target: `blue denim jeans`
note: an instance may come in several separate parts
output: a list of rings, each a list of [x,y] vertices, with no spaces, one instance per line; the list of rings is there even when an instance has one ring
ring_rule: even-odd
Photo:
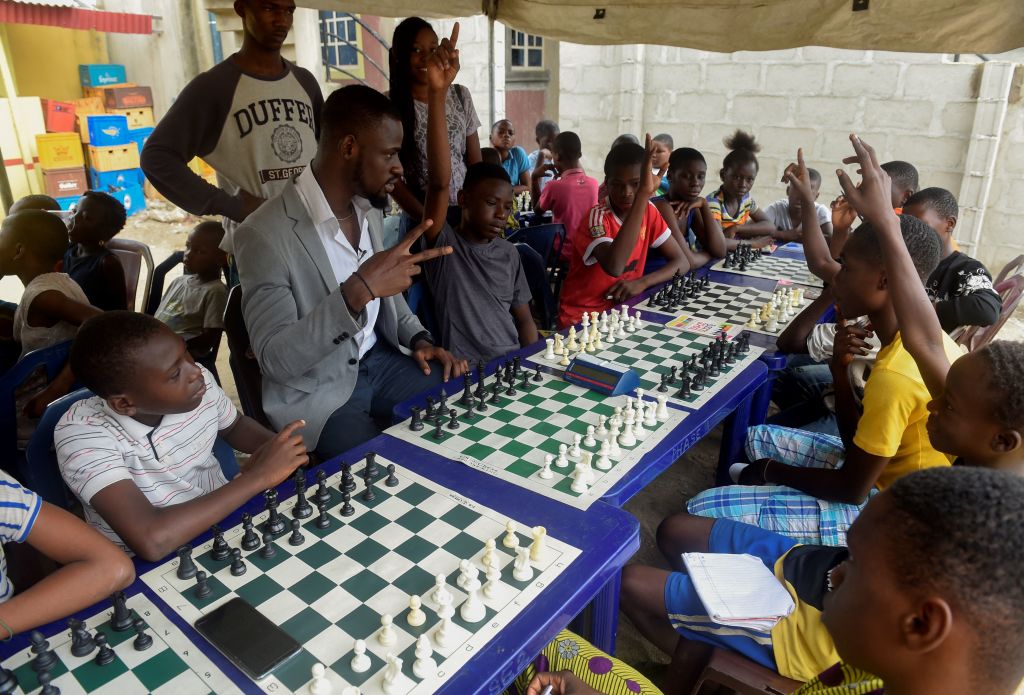
[[[404,355],[379,338],[378,341],[360,361],[358,379],[349,400],[332,414],[325,425],[317,445],[316,453],[324,459],[338,455],[380,434],[383,426],[390,425],[394,406],[433,387],[441,381],[443,374],[442,366],[436,362],[430,362],[431,374],[426,376],[413,359]]]
[[[786,368],[774,377],[772,399],[781,411],[767,419],[768,424],[801,429],[808,431],[839,436],[835,413],[825,404],[825,396],[831,391],[832,381],[831,371],[828,364],[815,362],[808,355],[790,355]]]

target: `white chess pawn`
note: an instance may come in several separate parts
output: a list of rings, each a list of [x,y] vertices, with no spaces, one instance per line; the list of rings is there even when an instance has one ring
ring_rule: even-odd
[[[623,410],[622,406],[614,406],[613,409],[612,422],[616,422],[616,421],[621,423]]]
[[[416,658],[412,666],[413,674],[421,680],[427,678],[437,667],[436,661],[432,658],[433,652],[429,639],[426,634],[421,634],[417,640],[414,654]]]
[[[515,521],[509,520],[506,525],[506,533],[502,541],[504,546],[508,548],[516,548],[519,544],[519,540],[516,534],[518,528]]]
[[[636,420],[632,411],[628,411],[625,416],[623,432],[618,436],[618,442],[621,446],[628,447],[634,447],[637,443],[633,429],[633,424]]]
[[[615,335],[617,339],[624,339],[628,338],[628,334],[626,331],[624,322],[619,322],[616,331]]]
[[[572,482],[569,488],[574,492],[581,494],[586,492],[588,488],[587,480],[588,475],[582,462],[576,465],[572,473]]]
[[[593,343],[596,351],[600,351],[604,349],[604,344],[601,339],[600,333],[596,333],[594,337]]]
[[[554,350],[554,340],[551,338],[546,338],[545,341],[545,352],[543,356],[544,360],[554,360],[556,356]]]
[[[597,445],[595,438],[595,427],[592,425],[587,425],[587,433],[585,437],[582,442],[583,446],[589,447],[593,447]]]
[[[626,330],[630,333],[634,333],[638,331],[639,314],[634,314],[636,315],[631,316]]]
[[[610,327],[606,334],[603,334],[605,341],[607,345],[611,345],[615,344],[616,340],[615,331]]]
[[[385,614],[381,616],[381,629],[379,630],[377,638],[379,643],[384,646],[389,646],[394,645],[397,639],[393,626],[393,617],[389,614]]]
[[[353,655],[350,665],[353,672],[360,673],[366,672],[371,667],[371,660],[366,653],[367,646],[364,640],[358,639],[354,642]]]
[[[606,416],[601,415],[603,416],[599,416],[598,423],[598,427],[595,434],[597,440],[604,441],[608,436],[608,431],[606,427]]]
[[[544,464],[542,468],[538,473],[538,477],[545,480],[549,480],[553,478],[554,474],[551,468],[554,458],[553,454],[546,454]]]
[[[778,324],[776,316],[772,313],[767,320],[765,328],[768,332],[775,332],[778,328]]]
[[[591,339],[582,347],[584,353],[592,354],[597,351],[596,340]]]
[[[633,434],[637,441],[641,442],[645,440],[649,433],[644,426],[644,411],[642,407],[637,413],[633,425]]]
[[[745,325],[745,327],[750,328],[757,328],[759,324],[758,320],[759,312],[758,308],[753,308],[750,312],[750,316]]]
[[[570,327],[568,334],[568,339],[566,347],[569,351],[574,351],[578,349],[579,344],[577,338],[575,327]]]
[[[601,445],[598,452],[598,456],[594,465],[598,470],[605,471],[610,470],[612,466],[609,456],[610,449],[609,448],[609,444],[607,440],[601,442]]]
[[[417,627],[423,625],[426,620],[426,615],[421,607],[421,598],[417,595],[411,595],[409,601],[409,611],[407,615],[407,621],[410,626]]]
[[[312,679],[308,689],[310,695],[330,695],[333,689],[332,685],[326,676],[326,667],[321,663],[315,663],[312,667],[311,671]]]
[[[501,576],[497,558],[493,558],[491,563],[487,566],[485,576],[487,580],[483,587],[483,593],[484,597],[490,599],[494,598],[496,588]]]
[[[560,359],[558,363],[559,366],[565,367],[570,364],[569,355],[568,351],[562,352],[562,354]]]
[[[543,561],[546,549],[546,528],[542,526],[535,526],[532,530],[532,542],[530,546],[530,559],[535,562],[539,562]]]
[[[513,578],[518,581],[523,582],[529,581],[533,579],[534,571],[531,563],[529,548],[523,547],[517,548],[517,556],[514,561]]]
[[[607,441],[609,445],[609,450],[608,454],[610,458],[617,460],[621,457],[622,451],[618,442],[621,431],[621,427],[619,422],[613,422],[609,437]]]
[[[641,410],[645,399],[644,398],[646,394],[645,390],[641,387],[636,389],[636,407]]]
[[[669,416],[669,412],[667,406],[668,397],[662,393],[657,394],[657,408],[655,415],[657,420],[663,422],[668,420]]]
[[[638,309],[633,318],[633,322],[635,327],[635,331],[638,332],[642,330],[645,325]]]
[[[481,563],[485,568],[492,558],[496,557],[496,551],[495,553],[496,544],[493,538],[488,538],[485,540],[484,551],[481,558]]]
[[[460,573],[456,580],[457,586],[464,588],[466,580],[472,568],[471,563],[468,559],[462,559],[459,563],[459,567]]]
[[[581,445],[582,437],[578,433],[573,436],[573,443],[568,452],[568,456],[573,459],[579,459],[581,455]]]
[[[568,466],[568,448],[566,444],[560,443],[558,447],[558,456],[555,465],[561,468]]]
[[[656,409],[658,408],[654,402],[647,402],[643,425],[648,428],[653,428],[657,426]]]
[[[447,649],[450,645],[452,620],[451,616],[443,617],[442,618],[437,629],[433,632],[433,638],[438,647],[442,649]]]

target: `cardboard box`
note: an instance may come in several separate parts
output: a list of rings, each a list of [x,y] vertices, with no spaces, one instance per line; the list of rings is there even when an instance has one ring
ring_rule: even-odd
[[[108,113],[113,114],[122,115],[127,118],[129,128],[133,129],[156,126],[152,107],[142,107],[133,109],[108,109]]]
[[[131,186],[143,186],[144,178],[141,168],[109,171],[99,171],[90,167],[88,171],[89,186],[92,190],[111,191],[124,189]]]
[[[129,135],[129,139],[136,143],[141,154],[143,148],[147,139],[151,135],[154,130],[153,126],[144,128],[129,129],[128,133]]]
[[[129,144],[103,147],[88,146],[90,168],[103,172],[140,168],[139,152],[135,143],[129,141]]]
[[[90,87],[83,87],[82,89],[84,98],[96,98],[100,99],[101,103],[105,103],[105,93],[108,88],[121,87],[130,87],[135,86],[134,83],[129,83],[125,82],[106,86]]]
[[[58,133],[69,132],[73,132],[75,127],[75,107],[73,103],[47,99],[42,99],[41,103],[46,131]]]
[[[55,198],[74,196],[80,196],[88,189],[86,173],[84,167],[43,170],[43,177],[45,194]]]
[[[102,98],[93,96],[95,97],[86,97],[70,101],[74,105],[76,117],[84,115],[101,114],[105,113],[105,108]]]
[[[80,64],[79,68],[80,84],[84,87],[97,87],[122,83],[126,82],[126,70],[124,65],[112,64]]]
[[[95,147],[106,147],[124,145],[132,142],[126,117],[112,114],[105,114],[101,115],[90,115],[86,117],[86,131],[88,135],[88,143]]]
[[[111,195],[119,200],[125,208],[127,216],[131,216],[146,208],[146,201],[142,186],[135,185],[119,191],[110,192]]]
[[[128,87],[109,87],[104,90],[104,104],[107,109],[134,109],[153,106],[153,100],[151,88],[147,86],[132,86]]]
[[[79,136],[74,133],[48,133],[35,136],[40,166],[45,170],[54,169],[65,169],[85,166],[81,142]]]

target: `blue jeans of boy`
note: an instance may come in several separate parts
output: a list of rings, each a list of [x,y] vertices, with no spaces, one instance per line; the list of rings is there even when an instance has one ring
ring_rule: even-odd
[[[826,404],[825,397],[831,390],[833,382],[829,364],[816,362],[806,355],[791,355],[787,362],[787,367],[776,375],[773,383],[772,400],[781,411],[765,420],[769,424],[801,429],[812,432],[827,434],[838,437],[839,432],[835,414]]]

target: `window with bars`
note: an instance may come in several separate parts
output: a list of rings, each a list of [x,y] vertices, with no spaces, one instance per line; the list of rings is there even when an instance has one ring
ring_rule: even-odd
[[[326,65],[347,68],[362,68],[362,57],[357,49],[361,43],[361,34],[360,27],[351,14],[342,12],[326,11],[319,11],[319,17],[323,58]]]
[[[544,41],[543,37],[514,30],[510,30],[509,39],[509,67],[514,70],[540,70],[545,68],[544,51]]]

